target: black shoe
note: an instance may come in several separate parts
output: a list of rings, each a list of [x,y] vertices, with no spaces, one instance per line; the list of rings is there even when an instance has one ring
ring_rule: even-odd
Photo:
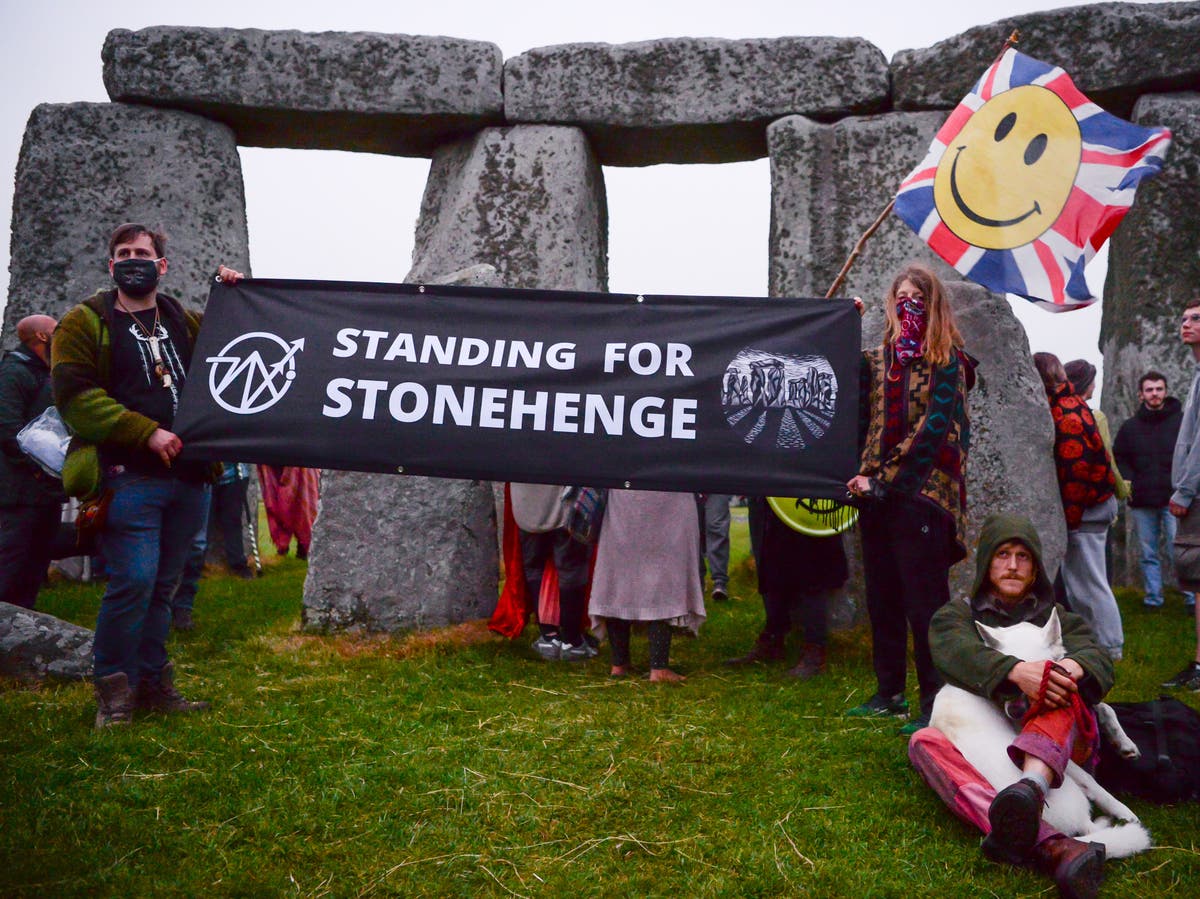
[[[1192,662],[1172,678],[1160,685],[1164,688],[1173,689],[1187,689],[1200,691],[1200,662]]]
[[[232,568],[230,573],[235,577],[243,579],[254,579],[255,575],[253,571],[246,565]]]
[[[989,807],[989,821],[992,831],[983,839],[982,847],[984,854],[994,861],[1001,861],[1013,864],[1021,864],[1027,861],[1037,840],[1044,797],[1039,787],[1030,780],[1022,779],[999,792]]]
[[[725,602],[729,600],[729,596],[726,590],[719,587],[712,590],[711,597],[714,602]]]
[[[903,693],[887,696],[877,693],[864,703],[848,710],[845,714],[849,717],[907,717],[909,707]]]

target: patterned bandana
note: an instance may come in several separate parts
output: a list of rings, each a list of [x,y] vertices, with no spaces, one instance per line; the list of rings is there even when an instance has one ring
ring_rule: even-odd
[[[923,299],[913,298],[902,298],[897,300],[896,310],[900,325],[900,335],[894,342],[895,359],[903,366],[907,366],[922,355],[921,347],[925,337],[927,321],[925,305]]]

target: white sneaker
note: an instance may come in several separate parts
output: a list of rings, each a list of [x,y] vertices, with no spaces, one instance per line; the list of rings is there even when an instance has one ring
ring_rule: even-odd
[[[564,661],[586,661],[598,655],[598,650],[585,641],[573,646],[556,640],[559,644],[560,648],[560,659]]]
[[[551,661],[560,659],[562,644],[557,638],[550,638],[539,635],[531,645],[534,651],[545,660]]]

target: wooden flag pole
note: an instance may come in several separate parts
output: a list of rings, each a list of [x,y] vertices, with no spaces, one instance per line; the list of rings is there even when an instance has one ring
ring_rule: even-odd
[[[878,217],[861,236],[856,243],[851,253],[824,297],[832,298],[841,287],[850,269],[862,251],[867,241],[878,229],[893,209],[895,204],[894,196]],[[995,65],[1007,50],[1017,44],[1020,38],[1019,31],[1014,29],[1003,45],[1001,50],[989,68]]]

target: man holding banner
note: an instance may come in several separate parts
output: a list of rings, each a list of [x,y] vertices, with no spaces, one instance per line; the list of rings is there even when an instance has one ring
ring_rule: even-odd
[[[62,475],[67,493],[96,503],[104,522],[100,543],[110,577],[97,620],[94,642],[94,670],[98,729],[130,723],[134,708],[171,712],[192,712],[208,708],[208,703],[187,701],[176,689],[165,645],[171,614],[170,601],[193,539],[207,512],[208,464],[176,461],[183,443],[171,429],[202,317],[158,290],[159,279],[168,272],[164,233],[131,222],[120,226],[110,236],[108,267],[116,288],[100,291],[67,313],[57,330],[52,355],[52,379],[56,403],[75,436]],[[217,276],[229,284],[243,275],[221,265]]]

